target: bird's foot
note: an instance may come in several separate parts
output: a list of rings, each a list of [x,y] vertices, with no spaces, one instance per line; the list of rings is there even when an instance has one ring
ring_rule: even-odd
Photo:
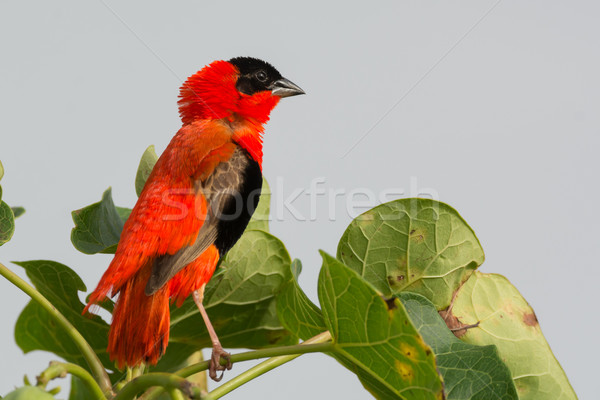
[[[223,377],[225,370],[231,370],[232,366],[230,359],[231,354],[225,351],[221,345],[218,343],[213,345],[211,358],[209,370],[209,375],[211,379],[217,382],[221,381]],[[224,365],[221,364],[221,358],[228,362]],[[221,376],[216,376],[218,371],[222,371]]]

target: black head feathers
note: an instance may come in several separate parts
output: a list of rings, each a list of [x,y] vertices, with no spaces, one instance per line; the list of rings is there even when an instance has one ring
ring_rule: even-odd
[[[241,92],[248,95],[252,95],[258,92],[272,89],[275,82],[283,78],[281,74],[270,64],[262,60],[250,57],[237,57],[229,60],[230,63],[237,67],[240,72],[236,87]]]

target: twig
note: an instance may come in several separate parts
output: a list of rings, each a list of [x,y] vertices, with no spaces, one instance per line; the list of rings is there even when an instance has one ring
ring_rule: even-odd
[[[37,386],[40,387],[45,388],[50,381],[57,378],[64,378],[68,373],[80,379],[89,390],[93,396],[94,399],[101,400],[105,400],[106,398],[99,385],[88,371],[76,364],[52,361],[49,367],[40,374],[37,378]]]

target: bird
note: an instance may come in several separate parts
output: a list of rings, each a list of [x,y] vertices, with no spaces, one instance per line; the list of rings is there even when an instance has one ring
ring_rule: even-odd
[[[124,225],[114,257],[91,295],[83,312],[118,294],[112,316],[107,349],[111,359],[119,369],[141,365],[155,365],[167,349],[170,321],[169,303],[180,306],[187,297],[192,296],[206,325],[212,344],[209,377],[218,382],[225,370],[231,368],[230,354],[224,350],[202,303],[205,288],[217,265],[242,235],[258,203],[262,185],[263,131],[271,112],[282,98],[304,94],[301,88],[283,76],[269,63],[253,57],[236,57],[227,61],[221,60],[212,62],[188,78],[180,89],[178,104],[182,125],[155,164],[136,203]]]

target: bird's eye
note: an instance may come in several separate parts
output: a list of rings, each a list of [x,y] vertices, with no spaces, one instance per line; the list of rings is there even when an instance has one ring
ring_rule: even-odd
[[[258,80],[262,82],[266,82],[268,77],[265,71],[261,70],[255,74],[255,75]]]

